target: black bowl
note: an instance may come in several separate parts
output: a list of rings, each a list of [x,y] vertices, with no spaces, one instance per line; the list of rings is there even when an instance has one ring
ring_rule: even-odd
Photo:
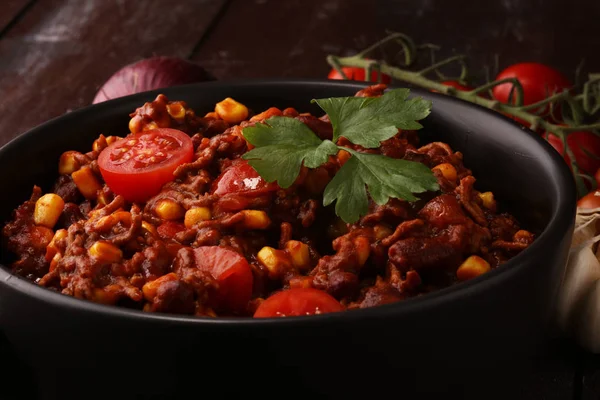
[[[46,398],[111,398],[135,394],[140,398],[163,398],[193,390],[197,395],[218,390],[219,395],[232,394],[294,397],[298,395],[375,398],[379,394],[411,395],[441,392],[489,398],[509,386],[507,379],[518,377],[548,339],[553,305],[563,274],[574,221],[575,191],[570,172],[558,154],[542,139],[496,113],[446,96],[414,89],[413,93],[433,100],[433,112],[424,122],[422,141],[444,141],[463,153],[466,166],[472,169],[479,189],[488,189],[531,230],[540,233],[534,244],[509,262],[482,277],[425,296],[390,305],[363,310],[309,317],[266,320],[224,318],[212,319],[146,313],[100,305],[57,294],[11,274],[7,267],[0,268],[0,326],[16,351],[31,368]],[[352,95],[365,85],[345,82],[288,80],[282,81],[222,82],[203,83],[138,94],[88,107],[52,120],[15,139],[0,150],[0,188],[0,221],[9,220],[12,210],[28,197],[34,183],[48,188],[56,173],[57,159],[67,149],[86,151],[98,134],[126,135],[129,112],[163,92],[171,99],[186,100],[199,114],[213,110],[214,103],[230,96],[258,111],[273,106],[318,112],[309,102],[312,98]]]

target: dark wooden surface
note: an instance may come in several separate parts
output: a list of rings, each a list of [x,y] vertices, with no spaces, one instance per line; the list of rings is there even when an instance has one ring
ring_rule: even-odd
[[[577,66],[585,58],[585,71],[600,71],[600,37],[597,33],[597,22],[600,17],[600,0],[501,0],[496,1],[462,0],[177,0],[0,0],[0,145],[44,121],[90,103],[99,87],[118,68],[135,60],[154,55],[172,55],[186,57],[198,62],[220,80],[265,77],[325,77],[329,69],[325,61],[326,54],[350,55],[384,36],[386,29],[405,32],[421,43],[429,42],[442,45],[440,56],[466,52],[471,58],[473,72],[482,71],[484,65],[493,66],[497,57],[500,67],[519,61],[540,61],[554,66],[572,77]],[[567,339],[560,339],[554,344],[520,392],[513,399],[600,399],[600,357],[586,353]],[[3,373],[0,388],[0,398],[17,398],[28,381],[18,378],[25,370],[0,335],[0,369]],[[8,395],[1,395],[2,387],[9,387]]]

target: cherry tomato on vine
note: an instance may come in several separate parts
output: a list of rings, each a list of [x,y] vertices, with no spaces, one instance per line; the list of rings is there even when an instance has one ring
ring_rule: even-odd
[[[312,288],[293,288],[273,294],[261,303],[254,315],[255,318],[277,317],[311,315],[342,311],[344,308],[338,301],[326,292]]]
[[[580,199],[579,199],[577,203],[577,207],[584,209],[592,209],[600,207],[600,191],[595,190],[587,194]]]
[[[251,298],[253,286],[253,276],[252,271],[246,259],[241,255],[235,251],[217,246],[204,246],[193,249],[197,268],[203,271],[209,272],[217,281],[219,285],[217,299],[218,306],[232,312],[243,312]]]
[[[361,81],[365,81],[365,71],[363,68],[353,67],[342,67],[343,72],[346,74],[349,80]],[[334,68],[332,68],[328,75],[328,79],[336,79],[340,80],[345,78]],[[379,71],[372,71],[370,81],[375,82],[379,81]],[[391,77],[386,74],[382,74],[381,83],[387,84],[391,83]]]
[[[559,71],[543,64],[537,63],[520,63],[512,65],[500,72],[496,78],[498,80],[509,78],[517,78],[521,84],[523,91],[523,105],[535,104],[553,94],[560,92],[565,89],[569,89],[572,85],[570,81]],[[492,90],[494,97],[502,103],[508,103],[510,91],[511,93],[512,83],[505,83],[494,87]],[[517,97],[513,92],[513,103]]]
[[[164,184],[175,179],[173,173],[178,166],[192,161],[194,152],[192,141],[188,135],[178,130],[166,128],[162,128],[129,135],[105,148],[98,157],[98,165],[103,179],[113,192],[122,196],[130,202],[143,202],[158,193]]]
[[[573,153],[579,169],[586,174],[593,175],[600,167],[600,137],[590,132],[573,132],[568,134],[567,140],[567,144]],[[548,133],[545,136],[550,144],[560,153],[563,154],[564,147],[561,139],[555,135]],[[571,160],[566,153],[562,156],[570,166]]]

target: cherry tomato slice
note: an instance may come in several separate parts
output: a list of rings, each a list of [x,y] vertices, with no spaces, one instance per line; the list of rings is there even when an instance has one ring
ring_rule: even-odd
[[[121,195],[130,202],[144,202],[159,192],[164,184],[175,179],[173,173],[178,166],[192,161],[194,152],[192,141],[188,135],[178,130],[166,128],[161,128],[129,135],[125,138],[112,144],[102,151],[98,158],[98,165],[103,178],[106,183],[115,194]]]
[[[365,81],[365,72],[363,68],[353,67],[342,67],[343,72],[345,73],[349,80],[361,81]],[[345,78],[334,68],[332,68],[328,75],[328,79],[333,79],[342,80]],[[370,79],[371,82],[379,82],[379,71],[372,71]],[[386,74],[382,74],[381,83],[387,84],[391,83],[391,77]]]
[[[568,79],[558,71],[548,66],[538,63],[519,63],[511,66],[500,72],[496,78],[498,80],[508,78],[517,78],[523,88],[523,104],[527,105],[535,103],[544,99],[550,95],[571,87],[572,85]],[[493,95],[497,100],[504,103],[508,103],[510,91],[512,87],[512,83],[507,83],[496,86],[492,89]],[[513,101],[517,96],[513,92]]]
[[[258,196],[265,193],[275,191],[279,188],[277,184],[267,182],[244,160],[237,160],[218,177],[213,184],[213,193],[217,195],[223,195],[235,193],[247,196]]]
[[[567,143],[574,155],[579,168],[585,173],[592,175],[600,168],[600,137],[597,136],[590,132],[570,132],[567,138]],[[559,153],[563,154],[563,144],[561,139],[552,134],[546,134],[547,140]],[[569,165],[571,161],[566,153],[562,156]]]
[[[272,295],[260,304],[254,315],[255,318],[298,316],[320,314],[332,312],[343,311],[344,307],[334,298],[326,292],[312,288],[294,288],[285,290]]]
[[[194,249],[196,265],[199,269],[209,272],[217,281],[219,285],[218,293],[216,301],[218,307],[230,312],[237,313],[243,312],[251,298],[253,286],[253,277],[251,269],[246,259],[238,253],[232,250],[217,246],[205,246]]]

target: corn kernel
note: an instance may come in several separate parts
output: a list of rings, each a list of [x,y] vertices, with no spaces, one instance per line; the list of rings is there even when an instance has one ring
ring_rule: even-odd
[[[238,102],[233,99],[228,97],[222,101],[216,104],[215,111],[223,120],[230,124],[237,124],[245,120],[248,116],[248,110],[246,106]]]
[[[450,181],[455,182],[457,179],[457,173],[456,169],[452,164],[448,163],[442,163],[431,169],[434,170],[439,170],[446,179]]]
[[[199,222],[209,220],[212,218],[211,211],[208,207],[199,207],[197,208],[192,208],[186,211],[184,219],[184,224],[186,228],[190,228],[195,225]]]
[[[493,193],[488,191],[489,192],[479,193],[479,196],[482,201],[483,206],[488,209],[491,210],[495,210],[496,208],[496,201],[495,201]]]
[[[141,225],[142,229],[154,236],[158,236],[158,234],[155,226],[150,223],[146,221],[142,221]]]
[[[45,259],[48,261],[52,260],[59,251],[57,244],[57,242],[67,237],[68,233],[64,228],[57,230],[49,244],[47,246],[46,250]]]
[[[101,135],[93,142],[92,146],[92,150],[98,152],[102,151],[103,149],[107,147],[106,138],[103,134],[99,134]]]
[[[286,253],[284,251],[275,249],[271,247],[265,246],[258,252],[257,257],[258,261],[267,268],[269,277],[272,279],[278,279],[282,277],[283,273],[291,268],[291,264]]]
[[[131,133],[137,133],[141,131],[142,129],[142,123],[143,119],[140,115],[135,115],[129,122],[128,126]]]
[[[110,288],[113,285],[110,285],[105,288],[94,288],[92,294],[93,292],[93,301],[98,303],[110,305],[114,305],[118,299],[119,295],[116,291],[111,291]]]
[[[465,281],[474,278],[483,274],[490,271],[491,267],[489,263],[481,257],[474,255],[472,255],[465,260],[460,266],[457,270],[456,274],[458,279],[461,281]]]
[[[54,227],[61,215],[65,204],[63,200],[59,195],[52,193],[48,193],[39,198],[36,202],[33,218],[36,225],[41,225],[50,228]]]
[[[290,257],[293,266],[301,270],[306,269],[310,267],[310,258],[309,247],[304,242],[293,240],[291,240],[286,243],[285,248],[287,252]]]
[[[374,226],[374,233],[375,237],[377,240],[381,240],[389,236],[393,233],[392,229],[384,225],[380,224]]]
[[[185,108],[179,103],[169,103],[171,104],[167,104],[166,108],[168,113],[172,118],[176,120],[181,121],[185,118],[186,112]]]
[[[85,166],[80,169],[72,173],[72,178],[74,182],[78,189],[81,193],[86,199],[95,200],[97,196],[98,191],[102,189],[102,186],[98,180],[93,173],[90,167]]]
[[[36,249],[41,250],[47,249],[48,244],[49,244],[54,236],[54,232],[50,229],[44,226],[35,226],[31,228],[29,233],[30,241],[31,245]]]
[[[163,219],[168,220],[176,220],[182,218],[185,214],[185,209],[178,203],[173,200],[169,199],[164,199],[159,201],[156,205],[154,210],[157,216]]]
[[[156,295],[158,289],[161,284],[166,282],[178,280],[176,273],[171,272],[156,279],[152,281],[145,283],[142,290],[144,297],[147,301],[153,301]]]
[[[59,160],[59,174],[71,174],[76,171],[81,167],[80,163],[76,159],[76,155],[79,153],[75,151],[65,151],[61,156]]]
[[[114,143],[119,140],[123,139],[122,137],[116,136],[111,135],[111,136],[106,137],[106,141],[107,145],[110,145]]]
[[[252,229],[266,229],[270,226],[271,221],[266,212],[258,210],[244,210],[240,212],[244,215],[244,220],[243,224],[245,228]]]
[[[122,251],[117,247],[107,242],[101,241],[97,241],[87,250],[90,256],[94,257],[103,262],[110,263],[114,263],[120,261],[122,258]]]
[[[219,115],[215,112],[208,112],[204,117],[204,118],[211,119],[220,119]]]
[[[360,266],[365,264],[370,254],[370,243],[367,238],[362,236],[358,236],[354,241],[354,245],[356,250],[357,261]]]

